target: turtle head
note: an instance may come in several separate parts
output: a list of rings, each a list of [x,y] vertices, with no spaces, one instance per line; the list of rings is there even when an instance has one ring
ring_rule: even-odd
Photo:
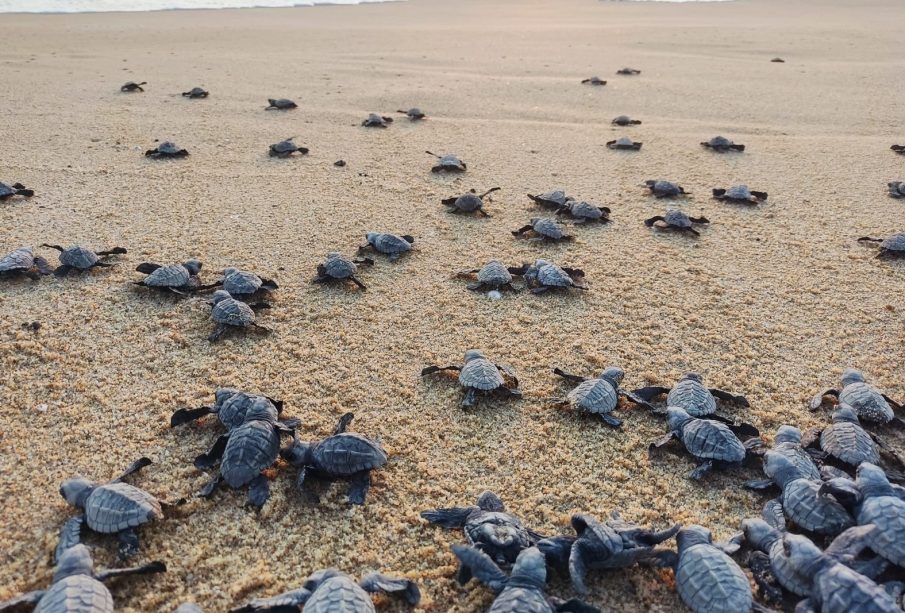
[[[202,263],[198,260],[193,259],[186,261],[183,265],[184,268],[189,271],[190,275],[195,276],[199,274],[202,267]]]
[[[367,233],[366,234],[366,238],[367,242],[372,244],[377,238],[380,234],[381,233],[373,232],[369,232]]]
[[[478,498],[476,504],[481,510],[491,512],[505,512],[506,508],[505,505],[498,495],[490,491],[484,491]]]
[[[320,570],[310,575],[304,583],[303,588],[313,593],[320,587],[322,583],[333,577],[342,576],[344,573],[334,568],[330,568],[326,569]]]
[[[847,386],[853,383],[860,382],[865,382],[865,378],[861,372],[855,369],[851,368],[846,368],[843,373],[841,381],[843,387]]]
[[[238,272],[239,272],[237,268],[233,267],[228,267],[223,270],[223,276],[226,277],[234,274]]]
[[[800,574],[812,577],[821,569],[836,562],[823,554],[819,548],[807,538],[800,535],[788,533],[783,538],[783,549],[792,567]]]
[[[667,408],[667,421],[670,431],[676,431],[681,432],[685,424],[686,424],[693,419],[683,408],[673,406]]]
[[[283,449],[279,452],[282,458],[294,466],[300,467],[309,465],[313,463],[313,452],[314,444],[295,440],[290,446]]]
[[[465,352],[464,358],[464,362],[467,363],[475,359],[485,359],[484,353],[479,350],[475,349],[470,349]]]
[[[775,444],[788,443],[793,443],[800,444],[802,434],[799,428],[788,425],[782,425],[778,429],[774,439]]]
[[[67,577],[75,575],[86,575],[91,576],[93,573],[93,561],[87,547],[82,544],[78,544],[66,549],[60,556],[52,578],[54,583]]]
[[[832,416],[832,420],[834,423],[839,422],[850,422],[858,424],[860,423],[858,419],[857,414],[853,408],[850,405],[842,403],[837,407]]]
[[[679,530],[676,536],[678,550],[680,554],[685,550],[695,545],[712,543],[712,533],[706,528],[699,525],[690,525]]]
[[[531,218],[530,217],[529,222],[532,226],[539,221],[540,221],[541,218],[534,217],[536,218]]]
[[[218,407],[222,405],[237,394],[240,393],[239,390],[232,388],[220,388],[215,391],[215,403]]]
[[[746,541],[753,547],[760,550],[764,550],[771,546],[773,542],[781,538],[781,533],[762,519],[758,518],[748,518],[741,521],[741,528],[744,534]]]
[[[893,495],[893,490],[885,472],[879,467],[871,463],[864,462],[857,468],[856,475],[856,482],[858,486],[865,498],[876,496]]]
[[[60,488],[60,492],[63,497],[69,504],[79,508],[83,508],[86,500],[97,484],[83,477],[74,477],[63,482]]]
[[[763,472],[781,488],[785,488],[786,484],[791,482],[804,476],[800,470],[784,454],[771,450],[765,453],[763,459]]]
[[[521,551],[518,556],[512,571],[512,577],[543,589],[546,582],[546,561],[545,557],[537,547],[531,547]]]
[[[624,370],[618,367],[611,366],[603,370],[599,378],[608,381],[614,388],[618,388],[622,381],[625,375]]]
[[[702,382],[702,377],[699,373],[695,372],[689,372],[684,374],[681,378],[681,380],[691,380],[700,383]]]
[[[223,290],[216,290],[212,296],[211,303],[215,305],[223,300],[230,299],[231,295],[227,291]]]

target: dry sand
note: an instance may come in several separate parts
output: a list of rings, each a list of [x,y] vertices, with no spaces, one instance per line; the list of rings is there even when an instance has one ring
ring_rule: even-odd
[[[770,435],[782,422],[810,426],[829,419],[805,410],[806,398],[854,364],[892,396],[902,398],[902,266],[880,262],[854,238],[901,231],[901,204],[885,196],[886,181],[905,178],[905,159],[888,151],[902,131],[901,0],[750,0],[709,4],[610,3],[591,0],[415,0],[397,4],[307,9],[52,16],[2,16],[0,180],[25,182],[39,193],[32,201],[0,203],[1,251],[44,242],[129,248],[120,266],[79,277],[4,284],[0,297],[0,496],[0,598],[46,585],[57,529],[72,512],[58,494],[59,482],[75,473],[106,480],[143,453],[156,461],[132,482],[164,497],[190,496],[208,480],[191,462],[221,432],[213,420],[170,431],[167,418],[174,409],[209,402],[217,386],[236,386],[281,398],[307,438],[327,435],[340,413],[355,411],[353,430],[381,438],[393,456],[377,474],[366,507],[348,508],[344,483],[328,488],[320,506],[311,506],[293,491],[294,469],[279,466],[270,502],[259,515],[243,508],[245,491],[221,491],[211,502],[195,499],[144,533],[140,560],[166,559],[169,574],[121,584],[114,591],[121,610],[169,610],[190,599],[213,611],[299,585],[312,570],[332,565],[359,576],[375,568],[418,580],[427,611],[473,611],[491,601],[487,589],[455,585],[449,545],[462,535],[426,526],[417,515],[422,509],[468,503],[487,487],[540,533],[566,532],[571,512],[605,515],[615,507],[631,519],[661,527],[676,521],[703,523],[725,538],[765,500],[737,487],[757,470],[735,470],[694,483],[684,479],[693,462],[681,455],[647,456],[646,446],[665,426],[643,412],[622,412],[623,430],[546,406],[544,399],[565,391],[550,372],[553,365],[588,374],[614,363],[626,369],[626,385],[669,384],[686,369],[700,370],[708,383],[745,393],[753,406],[738,413]],[[206,302],[155,295],[133,286],[139,261],[179,262],[191,256],[204,260],[206,281],[230,264],[275,277],[282,286],[262,323],[275,329],[270,337],[235,335],[212,347]],[[585,269],[592,291],[578,295],[508,295],[497,303],[467,291],[452,273],[496,257],[513,264],[541,256]],[[612,225],[578,228],[572,245],[542,247],[508,234],[540,211],[524,195],[555,187],[613,208]],[[526,396],[522,402],[492,401],[464,413],[453,380],[417,378],[425,364],[457,362],[470,346],[515,366]],[[352,253],[368,229],[414,234],[415,251],[392,266],[383,259],[361,275],[369,291],[308,285],[317,264],[330,249]],[[675,610],[681,602],[653,570],[594,575],[591,602],[622,611]],[[675,179],[694,195],[679,206],[713,221],[698,240],[652,232],[640,221],[665,209],[639,186],[647,178]],[[486,219],[450,216],[438,202],[442,197],[498,185]],[[709,199],[711,188],[742,182],[771,194],[768,203],[749,209]],[[399,119],[386,131],[358,126],[370,111],[384,113],[418,104],[432,117],[418,124]],[[458,153],[470,167],[461,178],[432,176],[426,150]],[[188,160],[156,164],[141,155],[156,139],[172,139],[192,152]],[[267,158],[266,145],[293,134],[312,152],[301,160]],[[741,155],[715,155],[697,144],[718,133],[749,146]],[[603,143],[625,133],[645,143],[641,153],[609,152]],[[113,540],[91,538],[98,564],[116,564]],[[289,113],[263,112],[266,97],[294,98],[301,107]],[[608,121],[622,112],[644,120],[642,126],[616,130]],[[177,95],[198,84],[213,92],[208,100],[190,101]],[[149,80],[145,94],[119,94],[121,82]],[[578,85],[594,73],[610,81],[603,89]],[[638,78],[614,75],[624,64],[644,70]],[[26,321],[42,322],[37,335],[20,328]],[[551,591],[568,596],[568,586],[557,580]]]

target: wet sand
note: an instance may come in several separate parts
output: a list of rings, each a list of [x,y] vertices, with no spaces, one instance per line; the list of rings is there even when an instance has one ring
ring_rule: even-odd
[[[73,513],[58,494],[59,482],[75,473],[106,481],[141,454],[156,461],[131,481],[165,498],[191,498],[170,517],[143,530],[140,560],[164,559],[168,574],[119,584],[113,590],[120,610],[169,610],[190,599],[213,611],[299,586],[312,571],[332,565],[360,577],[374,569],[415,579],[422,586],[424,611],[474,611],[491,602],[488,589],[456,586],[450,545],[462,535],[427,526],[417,514],[426,508],[470,504],[484,488],[495,490],[526,523],[541,533],[565,533],[573,511],[605,516],[616,507],[626,518],[658,527],[698,521],[724,539],[767,500],[738,487],[759,471],[739,468],[691,483],[687,456],[665,453],[648,460],[647,445],[666,425],[642,411],[622,411],[620,432],[544,402],[567,391],[550,372],[554,366],[589,375],[612,363],[626,369],[626,388],[671,383],[687,369],[702,372],[707,383],[747,395],[752,407],[735,412],[770,437],[783,422],[806,427],[829,421],[829,412],[808,413],[805,402],[817,389],[836,384],[844,366],[856,366],[893,398],[904,398],[901,300],[903,267],[879,261],[854,239],[902,231],[900,203],[886,196],[886,182],[905,178],[905,162],[888,147],[905,139],[900,118],[902,60],[899,0],[754,0],[698,4],[414,0],[408,3],[306,9],[0,17],[6,41],[0,53],[1,181],[21,181],[39,193],[33,200],[0,202],[1,252],[42,242],[128,248],[117,267],[70,278],[4,283],[0,295],[0,492],[0,599],[48,584],[57,528]],[[392,458],[375,474],[366,507],[348,508],[342,482],[325,489],[320,506],[311,505],[293,490],[294,468],[278,464],[270,501],[259,514],[243,508],[245,491],[222,490],[210,502],[191,497],[209,478],[191,463],[221,432],[214,419],[171,430],[167,418],[177,408],[209,403],[217,386],[233,386],[283,399],[303,438],[325,437],[345,410],[357,414],[351,430],[382,439]],[[274,329],[270,336],[237,334],[212,347],[206,299],[157,295],[132,285],[140,261],[179,262],[200,258],[206,283],[231,264],[272,277],[282,286],[259,322]],[[496,258],[513,265],[541,257],[584,269],[591,292],[564,295],[507,294],[498,302],[468,291],[454,273]],[[550,247],[513,239],[510,232],[543,212],[524,196],[556,188],[612,208],[612,224],[574,228],[575,242]],[[465,413],[453,378],[418,378],[424,365],[457,363],[472,346],[516,369],[525,397],[521,402],[490,400]],[[415,235],[415,250],[393,265],[381,257],[360,275],[369,290],[308,284],[328,250],[352,254],[369,230]],[[592,603],[620,611],[673,611],[682,605],[658,572],[636,569],[591,576]],[[667,207],[644,193],[644,179],[678,180],[693,195],[676,205],[712,220],[698,240],[648,229],[641,222]],[[448,215],[440,199],[496,186],[487,219]],[[767,203],[751,208],[718,203],[709,190],[742,182],[771,194]],[[417,124],[400,117],[386,131],[359,127],[365,116],[418,105],[431,117]],[[469,165],[464,176],[433,176],[425,149],[459,154]],[[141,155],[157,140],[171,139],[192,153],[186,161],[152,162]],[[267,157],[267,145],[293,135],[312,152],[300,160]],[[718,155],[697,144],[719,133],[747,145],[745,153]],[[98,565],[117,564],[113,539],[89,538]],[[645,143],[639,153],[610,152],[603,144],[623,134]],[[263,111],[267,97],[292,97],[300,107],[287,113]],[[149,81],[145,94],[119,94],[126,80]],[[622,130],[608,122],[623,112],[644,122]],[[212,91],[205,101],[178,96],[197,84]],[[578,81],[596,74],[610,82],[604,87],[581,86]],[[625,64],[644,71],[634,78],[614,75]],[[569,598],[568,585],[554,580],[550,592]],[[20,325],[40,321],[37,334]]]

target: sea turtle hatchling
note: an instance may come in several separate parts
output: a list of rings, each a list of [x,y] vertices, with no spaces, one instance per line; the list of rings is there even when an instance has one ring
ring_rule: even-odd
[[[605,206],[599,206],[595,204],[584,201],[573,200],[567,202],[555,212],[557,215],[568,214],[572,219],[574,224],[582,224],[588,222],[595,222],[608,223],[610,220],[609,216],[611,212],[610,208]]]
[[[620,137],[620,138],[606,142],[606,146],[610,149],[617,150],[640,150],[643,144],[642,142],[637,142],[627,137]]]
[[[305,155],[309,153],[309,149],[305,147],[299,146],[292,141],[294,137],[290,137],[275,144],[271,144],[269,148],[269,156],[273,157],[286,158],[290,157],[297,152],[301,155]]]
[[[568,405],[581,412],[597,416],[610,426],[616,428],[621,426],[622,422],[611,414],[618,406],[620,396],[631,402],[649,409],[654,409],[651,405],[633,393],[625,390],[620,387],[625,374],[623,369],[611,365],[602,371],[598,377],[587,378],[568,373],[558,368],[553,368],[553,373],[571,383],[577,383],[577,387],[573,389],[562,399],[555,400],[556,405]]]
[[[748,185],[740,184],[726,189],[716,188],[712,190],[713,198],[720,200],[739,203],[751,203],[755,204],[766,200],[769,195],[765,192],[755,191],[749,190]]]
[[[397,112],[403,114],[407,116],[409,120],[413,121],[417,121],[426,118],[426,116],[419,107],[413,107],[407,110],[397,110]]]
[[[596,76],[584,79],[580,82],[583,84],[587,84],[595,86],[603,86],[607,84],[607,80],[603,80]]]
[[[156,147],[145,152],[145,156],[156,160],[163,159],[175,159],[187,157],[189,154],[187,150],[179,147],[171,141],[165,141]]]
[[[855,410],[846,404],[839,404],[832,416],[832,422],[827,428],[810,430],[804,446],[812,446],[817,442],[822,451],[846,466],[857,467],[863,462],[869,462],[875,464],[881,464],[880,449],[875,438],[861,426]]]
[[[821,481],[821,473],[812,456],[801,446],[802,432],[796,427],[788,425],[781,425],[774,438],[774,445],[771,451],[784,457],[793,464],[800,478],[804,478],[810,481]],[[744,485],[745,489],[760,490],[766,490],[778,484],[774,481],[765,462],[764,467],[768,479],[747,481]]]
[[[622,75],[637,75],[641,73],[641,70],[635,69],[629,67],[625,67],[617,70],[617,74]]]
[[[373,265],[374,261],[369,258],[365,258],[353,260],[337,252],[332,252],[327,254],[325,261],[317,266],[317,273],[311,282],[316,283],[325,283],[333,281],[351,281],[363,290],[367,289],[365,285],[355,276],[358,270],[358,265]]]
[[[698,237],[701,233],[693,227],[693,224],[710,224],[709,220],[703,216],[697,217],[691,217],[683,211],[676,209],[668,209],[664,215],[658,215],[645,220],[644,223],[647,227],[654,227],[664,230],[671,230],[688,233]]]
[[[534,235],[528,240],[541,241],[565,241],[574,240],[573,236],[564,233],[560,224],[554,220],[549,218],[531,218],[528,224],[512,232],[513,236],[519,237],[527,233],[531,233]]]
[[[51,274],[54,270],[44,258],[40,256],[35,256],[32,248],[25,246],[19,248],[0,258],[0,278],[22,276],[26,276],[33,280],[37,280],[43,275]]]
[[[132,282],[136,285],[168,291],[180,295],[184,295],[204,289],[208,289],[218,285],[203,286],[198,276],[202,267],[202,262],[192,259],[180,264],[162,265],[149,262],[141,263],[136,267],[136,271],[146,275],[146,278],[140,281]]]
[[[237,328],[247,328],[251,327],[263,333],[269,333],[270,329],[256,323],[256,311],[263,309],[268,309],[272,306],[267,303],[260,303],[249,304],[234,298],[226,290],[216,290],[209,304],[212,306],[211,317],[216,325],[214,330],[207,339],[211,342],[218,341],[227,330]]]
[[[216,415],[221,424],[228,430],[238,427],[244,423],[246,413],[258,403],[270,403],[278,417],[283,411],[283,402],[266,396],[246,392],[232,388],[220,388],[215,391],[215,401],[213,405],[208,405],[196,408],[181,408],[173,413],[170,420],[171,427],[175,427],[198,419],[210,414]]]
[[[350,484],[348,500],[350,504],[363,505],[371,484],[370,472],[387,464],[387,454],[378,440],[372,439],[359,434],[347,432],[348,426],[354,418],[354,414],[346,413],[340,419],[331,436],[316,442],[300,442],[296,433],[292,444],[281,451],[281,456],[299,470],[295,483],[300,490],[304,489],[306,479],[333,481],[338,480],[348,480]]]
[[[654,196],[658,198],[672,198],[688,194],[681,185],[670,181],[662,180],[646,180],[645,185]]]
[[[724,153],[730,151],[736,151],[741,152],[745,150],[745,145],[735,143],[729,139],[722,136],[715,136],[707,141],[699,143],[704,147],[711,149],[717,152]]]
[[[899,427],[905,427],[905,423],[895,415],[894,410],[901,410],[902,406],[884,394],[875,387],[867,383],[862,372],[852,368],[846,368],[842,374],[841,383],[841,391],[836,389],[827,389],[815,395],[812,399],[809,406],[811,411],[815,411],[822,406],[824,398],[828,396],[836,398],[838,402],[850,406],[856,411],[858,418],[866,421],[884,424],[892,423]]]
[[[890,149],[896,153],[900,154],[905,155],[905,145],[901,145],[895,144],[890,147]]]
[[[369,248],[379,253],[386,255],[391,262],[395,262],[403,254],[412,250],[412,246],[415,240],[411,235],[397,235],[388,233],[374,232],[368,232],[366,235],[367,244],[359,247],[359,252]]]
[[[148,84],[145,81],[138,83],[130,81],[121,86],[120,91],[126,93],[138,92],[142,92],[146,91],[141,87]]]
[[[107,250],[96,252],[86,247],[79,245],[64,248],[58,245],[45,244],[40,245],[60,252],[59,259],[61,265],[54,270],[54,276],[63,277],[73,270],[83,272],[95,267],[109,267],[115,265],[105,261],[112,256],[128,253],[125,248],[117,247]]]
[[[526,264],[519,268],[509,268],[510,273],[522,275],[528,288],[535,294],[540,294],[552,290],[567,289],[589,290],[588,286],[577,283],[576,279],[584,276],[584,271],[578,268],[562,267],[543,259],[538,259],[532,264]]]
[[[553,190],[538,195],[526,194],[532,201],[541,206],[546,208],[559,209],[573,199],[571,196],[567,196],[565,192],[561,190]]]
[[[676,554],[670,550],[654,548],[672,537],[681,529],[678,524],[661,531],[653,531],[623,520],[618,511],[613,511],[610,518],[602,522],[588,515],[578,514],[572,516],[571,524],[577,536],[560,536],[543,539],[536,545],[544,555],[548,564],[562,573],[570,575],[573,587],[581,595],[589,593],[584,578],[589,570],[626,568],[640,563],[651,566],[674,567]]]
[[[264,110],[288,110],[292,109],[297,108],[298,105],[293,101],[289,99],[268,99],[269,105]]]
[[[114,600],[104,582],[115,577],[159,573],[167,571],[164,562],[156,561],[135,567],[96,571],[88,547],[78,544],[61,553],[54,570],[51,586],[45,590],[37,590],[26,593],[0,603],[0,611],[16,610],[25,605],[33,605],[35,613],[114,613]]]
[[[182,96],[191,99],[207,98],[209,96],[209,92],[200,87],[193,87],[191,90],[181,93]]]
[[[863,237],[856,239],[861,242],[877,243],[879,251],[876,257],[889,259],[905,257],[905,233],[896,233],[884,239],[868,237]]]
[[[676,588],[683,602],[695,613],[741,613],[750,611],[754,605],[752,591],[747,578],[738,565],[726,552],[738,548],[735,546],[714,544],[711,533],[708,529],[698,525],[692,525],[680,529],[676,536],[678,548],[678,559],[675,570]]]
[[[476,281],[468,284],[467,289],[474,291],[496,290],[505,289],[516,291],[516,288],[512,285],[513,275],[509,268],[497,260],[492,260],[479,269],[471,269],[459,272],[456,276],[461,277],[476,277]],[[521,269],[512,269],[519,273]]]
[[[374,127],[385,128],[389,127],[389,124],[393,122],[393,118],[388,116],[381,116],[375,113],[370,113],[366,119],[362,121],[361,125],[365,127]]]
[[[470,349],[465,352],[463,364],[441,367],[434,365],[423,368],[421,372],[422,377],[442,371],[459,371],[458,382],[466,391],[460,406],[467,408],[474,406],[478,393],[504,392],[508,397],[521,398],[522,394],[518,387],[518,381],[510,367],[495,364],[486,358],[480,350]]]
[[[401,595],[410,605],[417,605],[420,601],[420,591],[416,583],[410,580],[396,578],[378,573],[370,574],[357,583],[352,577],[333,568],[317,571],[309,576],[302,587],[268,598],[257,598],[244,605],[231,609],[229,613],[289,613],[303,610],[307,613],[376,613],[376,609],[369,593],[385,593],[393,595]]]
[[[731,423],[731,421],[717,414],[717,407],[716,400],[734,403],[742,407],[749,407],[749,403],[745,397],[719,388],[709,388],[704,385],[702,376],[694,371],[683,374],[672,388],[659,386],[650,386],[634,390],[633,394],[648,402],[661,395],[667,394],[666,406],[675,406],[683,409],[694,417],[705,417]]]
[[[611,124],[625,127],[631,125],[640,125],[642,122],[639,120],[633,119],[626,115],[619,115],[612,120]]]
[[[224,268],[222,281],[219,283],[224,291],[228,292],[233,297],[239,299],[244,299],[252,296],[260,292],[270,292],[275,291],[279,287],[273,280],[260,277],[252,272],[242,271],[234,267]]]
[[[888,183],[888,188],[889,196],[897,199],[901,198],[905,198],[905,181],[894,181]],[[0,198],[2,198],[1,194]]]
[[[436,154],[429,151],[425,151],[439,160],[431,169],[433,173],[444,172],[460,173],[467,171],[467,165],[455,155],[451,154],[446,154],[442,156]]]
[[[28,188],[24,185],[18,182],[11,185],[0,182],[0,201],[5,201],[16,196],[20,196],[24,198],[30,198],[34,196],[34,190]]]
[[[494,187],[479,195],[472,189],[462,195],[455,197],[446,198],[441,201],[444,206],[450,207],[447,211],[451,213],[478,213],[484,217],[492,217],[483,208],[484,202],[484,198],[495,191],[499,191],[500,187]]]

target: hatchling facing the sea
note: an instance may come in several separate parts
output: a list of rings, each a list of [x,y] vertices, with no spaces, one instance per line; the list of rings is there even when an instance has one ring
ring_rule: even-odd
[[[294,153],[298,153],[301,155],[305,155],[309,153],[309,149],[305,147],[299,146],[293,142],[294,137],[291,137],[277,143],[270,145],[269,150],[269,156],[274,157],[286,158],[291,157]]]
[[[876,257],[889,259],[905,257],[905,233],[897,233],[884,239],[868,237],[863,237],[856,239],[861,242],[877,243],[879,251]]]
[[[34,196],[34,191],[28,188],[24,185],[20,183],[15,183],[10,186],[0,181],[0,201],[5,201],[15,196],[20,196],[24,198],[29,198]]]
[[[518,387],[518,381],[510,367],[497,365],[487,359],[480,350],[471,349],[465,352],[464,362],[461,366],[455,365],[441,367],[434,365],[425,367],[421,372],[421,377],[442,371],[459,371],[458,382],[466,391],[460,406],[467,408],[474,406],[478,392],[485,393],[504,392],[508,397],[521,398],[522,394]]]
[[[652,217],[643,222],[648,227],[655,227],[662,230],[671,230],[688,233],[698,237],[701,233],[693,227],[693,224],[710,224],[709,220],[703,216],[695,218],[690,216],[683,211],[676,209],[668,209],[665,214]]]
[[[822,406],[824,397],[828,396],[835,397],[839,403],[848,405],[855,410],[859,418],[863,420],[883,424],[892,423],[899,427],[905,427],[905,423],[895,415],[894,410],[902,410],[902,406],[873,386],[867,383],[862,372],[851,368],[846,368],[843,373],[841,381],[841,391],[833,388],[825,390],[814,396],[810,403],[810,408],[813,412]]]
[[[361,125],[365,127],[374,127],[385,128],[389,127],[389,124],[393,122],[393,117],[381,116],[375,113],[370,113],[366,119],[362,121]]]
[[[683,196],[688,194],[680,184],[664,180],[646,180],[645,185],[656,198],[671,198],[679,196]]]
[[[182,92],[181,96],[191,99],[195,99],[206,98],[209,96],[209,92],[200,87],[193,87],[192,89],[186,92]]]
[[[442,156],[436,154],[429,151],[425,151],[439,160],[431,169],[433,173],[444,172],[460,173],[467,171],[467,165],[455,155],[451,154],[446,154]]]
[[[220,284],[223,290],[227,292],[235,298],[242,299],[250,297],[260,292],[272,292],[280,287],[273,280],[260,277],[252,272],[242,271],[234,267],[229,267],[224,269],[223,274],[223,278]]]
[[[147,82],[142,82],[138,83],[130,81],[122,85],[120,91],[126,93],[139,92],[143,92],[145,91],[142,86],[147,84]]]
[[[894,181],[888,183],[888,190],[890,197],[898,199],[899,198],[905,198],[905,181]],[[2,195],[0,195],[0,199],[2,199]]]
[[[636,75],[641,73],[641,70],[635,69],[628,67],[624,67],[624,68],[617,70],[617,74],[622,75]]]
[[[695,613],[741,613],[750,611],[754,605],[753,598],[749,582],[739,566],[727,553],[739,549],[737,544],[714,544],[709,530],[701,526],[691,525],[679,530],[676,537],[678,548],[678,560],[675,570],[676,589],[684,603]]]
[[[126,254],[127,250],[121,247],[115,247],[109,250],[96,252],[86,247],[80,245],[64,248],[58,245],[42,244],[41,246],[60,251],[59,260],[61,265],[55,269],[53,274],[58,277],[63,277],[73,270],[83,272],[95,267],[109,267],[114,265],[106,262],[106,258],[116,255]]]
[[[533,294],[539,294],[558,289],[567,289],[590,290],[587,286],[578,284],[575,278],[584,277],[584,271],[576,268],[562,267],[540,258],[530,265],[526,264],[519,268],[510,268],[509,271],[513,274],[521,274]]]
[[[611,212],[610,208],[605,206],[600,206],[584,201],[571,200],[567,202],[555,212],[557,215],[568,214],[573,219],[573,223],[578,224],[597,221],[607,224],[610,220],[609,216]]]
[[[289,99],[268,99],[269,105],[264,110],[287,110],[297,108],[298,105],[293,101]]]
[[[166,565],[162,562],[156,561],[137,567],[95,571],[93,561],[88,548],[78,543],[65,551],[58,558],[49,589],[29,592],[0,603],[0,611],[14,610],[26,605],[33,605],[35,613],[114,613],[114,598],[103,582],[116,577],[166,572]]]
[[[579,385],[570,391],[564,399],[557,400],[555,404],[568,405],[579,411],[598,416],[608,425],[612,427],[621,427],[622,421],[610,415],[618,406],[620,396],[631,402],[652,410],[651,405],[633,393],[619,388],[625,374],[621,368],[610,366],[603,370],[597,378],[587,378],[565,372],[558,368],[554,368],[553,373],[568,381]]]
[[[528,224],[512,232],[513,236],[519,237],[527,233],[534,234],[529,240],[540,241],[565,241],[574,240],[573,236],[564,233],[560,224],[553,219],[545,218],[531,218]]]
[[[425,118],[427,116],[417,107],[413,107],[407,110],[397,110],[397,112],[403,114],[407,115],[408,119],[412,121],[417,121]]]
[[[411,251],[415,238],[409,235],[396,235],[387,233],[373,232],[368,232],[366,235],[367,244],[359,247],[359,252],[369,248],[379,253],[386,255],[391,262],[395,262],[404,253]]]
[[[210,304],[212,308],[211,317],[215,324],[215,328],[208,338],[211,343],[220,339],[225,332],[231,329],[252,327],[263,333],[269,333],[270,329],[256,323],[256,310],[272,308],[270,304],[261,302],[252,304],[248,304],[234,298],[225,290],[216,290],[213,295]]]
[[[895,144],[890,147],[890,149],[896,153],[905,155],[905,145],[901,145]]]
[[[351,281],[363,290],[367,289],[365,285],[355,276],[358,270],[358,265],[373,265],[374,261],[369,258],[365,258],[354,260],[343,255],[337,252],[330,252],[327,256],[324,262],[318,265],[317,274],[312,281],[314,283],[325,283],[333,281]]]
[[[632,119],[626,115],[621,115],[614,118],[611,122],[613,125],[617,125],[625,127],[631,125],[639,125],[642,123],[640,120]]]
[[[171,141],[165,141],[153,149],[146,151],[145,156],[154,159],[170,159],[187,157],[189,154],[187,150],[179,147]]]
[[[619,139],[608,141],[606,142],[606,146],[611,149],[618,150],[640,150],[643,144],[642,142],[637,142],[627,137],[620,137]]]
[[[716,399],[736,404],[742,407],[748,407],[749,403],[745,397],[717,388],[707,388],[703,383],[702,376],[695,372],[689,372],[682,375],[675,385],[671,388],[658,386],[650,386],[633,390],[633,394],[648,402],[661,395],[667,394],[666,405],[680,407],[694,417],[706,417],[732,423],[731,421],[716,414],[717,410]]]
[[[862,428],[858,419],[856,411],[848,405],[839,404],[832,416],[832,423],[824,429],[815,428],[808,430],[803,441],[804,447],[813,447],[819,445],[820,449],[832,459],[842,463],[843,467],[857,467],[863,462],[868,462],[879,465],[881,461],[879,438],[875,437]]]
[[[567,196],[565,192],[561,190],[553,190],[538,195],[526,194],[532,201],[541,206],[546,208],[559,209],[573,199],[571,196]]]
[[[505,289],[517,291],[512,284],[513,278],[513,271],[520,273],[522,269],[508,267],[497,260],[492,260],[479,269],[470,269],[457,273],[458,277],[476,277],[476,281],[468,284],[466,288],[473,291],[496,290]]]
[[[266,403],[272,406],[277,416],[281,415],[283,408],[283,402],[266,396],[246,392],[231,388],[220,388],[215,391],[215,404],[196,408],[185,408],[179,409],[172,414],[170,422],[171,427],[194,421],[209,414],[214,414],[226,429],[230,430],[243,424],[247,412],[258,403]]]
[[[20,247],[0,259],[0,278],[22,276],[26,276],[33,280],[37,280],[43,275],[52,274],[54,270],[44,258],[40,256],[35,256],[32,247]]]
[[[729,139],[722,136],[716,136],[707,141],[699,143],[703,146],[722,153],[730,151],[737,151],[741,152],[745,150],[745,145],[735,143]]]
[[[443,205],[450,207],[447,212],[454,213],[474,213],[476,212],[485,217],[492,217],[483,208],[484,198],[493,192],[500,190],[500,187],[494,187],[479,195],[472,189],[461,196],[446,198],[441,201]]]
[[[147,275],[142,281],[132,282],[136,285],[167,291],[180,295],[184,295],[204,289],[209,289],[218,285],[203,286],[198,276],[202,267],[202,263],[194,258],[182,264],[163,265],[147,262],[139,264],[136,268],[137,272]]]
[[[606,85],[607,81],[603,80],[596,76],[584,79],[580,82],[583,84],[587,84],[597,86],[601,86]]]
[[[821,474],[811,454],[801,446],[802,432],[795,426],[781,425],[774,438],[774,445],[771,451],[784,457],[793,464],[799,476],[812,481],[821,481]],[[753,490],[765,490],[779,484],[774,481],[765,460],[763,469],[768,478],[761,480],[752,480],[745,482],[744,487]],[[765,449],[763,455],[769,450]]]
[[[718,200],[740,203],[751,203],[755,204],[766,200],[769,195],[765,192],[755,191],[749,190],[747,185],[741,184],[726,189],[716,188],[712,190],[713,197]]]

